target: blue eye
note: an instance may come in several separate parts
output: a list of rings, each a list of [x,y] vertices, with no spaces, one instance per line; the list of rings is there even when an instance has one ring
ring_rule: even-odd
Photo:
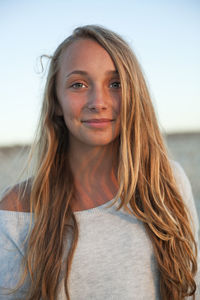
[[[83,83],[79,82],[75,83],[70,86],[75,89],[80,89],[84,87],[86,87]]]
[[[116,81],[110,84],[111,89],[112,88],[116,89],[121,88],[121,85],[119,81]]]

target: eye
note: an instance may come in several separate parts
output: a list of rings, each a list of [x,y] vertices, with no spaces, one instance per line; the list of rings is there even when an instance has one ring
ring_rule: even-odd
[[[110,85],[111,88],[117,89],[121,88],[121,86],[120,81],[114,81],[116,82],[112,82]]]
[[[73,83],[70,87],[76,89],[80,89],[86,87],[86,85],[80,82],[75,82],[77,83]]]

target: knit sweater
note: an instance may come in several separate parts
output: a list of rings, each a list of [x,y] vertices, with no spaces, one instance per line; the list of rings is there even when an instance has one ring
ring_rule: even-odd
[[[157,300],[161,299],[159,291],[159,273],[151,242],[147,234],[143,223],[134,216],[129,214],[122,209],[116,210],[116,204],[108,208],[108,205],[112,203],[112,200],[105,204],[91,209],[75,212],[75,216],[79,227],[79,237],[77,246],[73,260],[69,280],[69,292],[72,300],[125,300]],[[23,299],[24,292],[28,288],[29,280],[15,293],[7,296],[5,288],[14,288],[19,279],[21,273],[20,264],[26,250],[27,241],[25,241],[29,228],[31,218],[30,213],[7,211],[0,211],[0,299]],[[191,214],[193,222],[192,227],[195,234],[196,240],[198,240],[198,220],[190,184],[183,170],[178,164],[173,162],[174,175],[183,198]],[[57,299],[60,300],[66,300],[64,288],[64,272],[61,274]],[[65,249],[63,259],[65,258],[68,249]],[[199,276],[197,276],[197,283],[199,286]],[[200,299],[200,294],[198,293],[197,299]]]

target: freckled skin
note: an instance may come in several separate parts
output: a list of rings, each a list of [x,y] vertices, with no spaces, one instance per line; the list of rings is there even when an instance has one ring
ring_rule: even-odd
[[[91,147],[98,146],[104,146],[109,144],[114,141],[119,134],[120,126],[120,112],[121,92],[119,76],[110,55],[96,42],[89,39],[82,39],[74,42],[64,51],[60,65],[57,81],[57,94],[61,110],[65,123],[69,130],[69,135],[70,145],[80,146],[84,144]],[[89,124],[87,121],[92,119],[106,119],[109,121],[101,126]]]

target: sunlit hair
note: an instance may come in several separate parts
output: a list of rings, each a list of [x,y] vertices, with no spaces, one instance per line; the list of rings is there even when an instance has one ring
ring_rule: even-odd
[[[37,143],[37,154],[38,158],[32,184],[30,196],[31,210],[34,214],[34,227],[30,235],[25,263],[25,274],[30,273],[31,284],[27,300],[34,300],[45,299],[52,300],[56,299],[60,274],[63,267],[63,253],[65,248],[69,249],[66,261],[65,276],[65,287],[67,298],[70,299],[70,293],[67,285],[72,261],[78,238],[78,226],[74,215],[70,207],[70,203],[75,194],[75,189],[68,161],[68,132],[62,116],[58,116],[58,101],[56,93],[56,82],[62,56],[69,45],[78,39],[92,39],[98,42],[110,55],[118,71],[120,77],[122,93],[121,116],[121,128],[119,140],[118,175],[119,190],[115,199],[121,198],[119,208],[123,207],[143,222],[153,245],[159,271],[161,296],[163,300],[175,299],[179,300],[188,295],[194,295],[196,288],[194,277],[197,269],[196,256],[196,244],[191,230],[189,217],[177,187],[160,132],[144,78],[136,58],[126,42],[118,35],[100,26],[84,26],[76,29],[57,49],[51,59],[44,96]]]

